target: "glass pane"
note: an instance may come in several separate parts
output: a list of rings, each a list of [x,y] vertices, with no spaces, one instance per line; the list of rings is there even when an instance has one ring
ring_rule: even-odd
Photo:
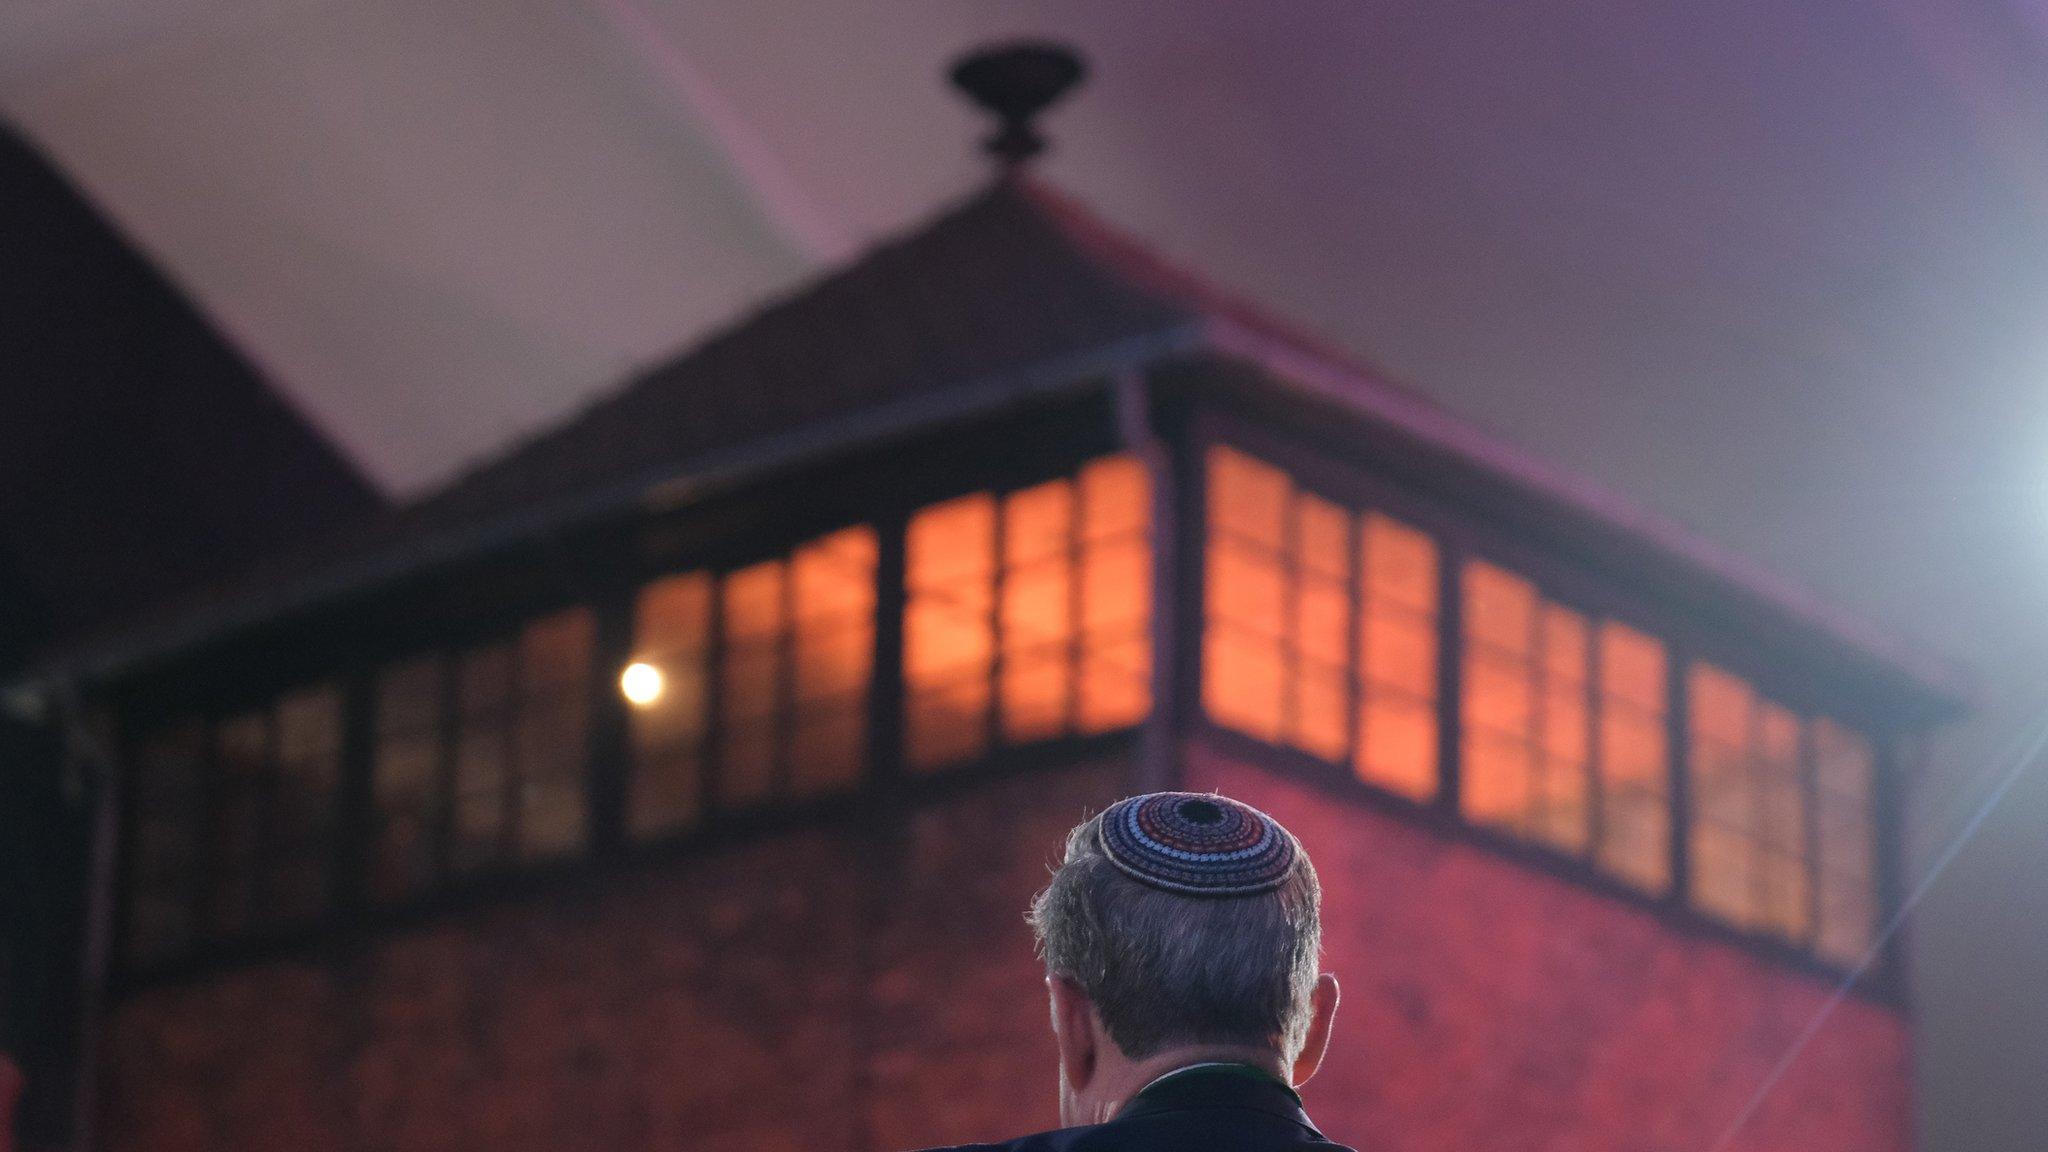
[[[628,809],[628,826],[635,837],[655,835],[693,824],[703,810],[703,754],[709,719],[709,681],[707,668],[714,581],[709,573],[699,571],[677,575],[655,582],[642,591],[637,605],[634,644],[635,660],[655,667],[662,673],[662,692],[653,702],[633,707],[630,716],[633,763]]]
[[[591,661],[595,635],[595,619],[587,609],[575,608],[532,622],[520,640],[520,672],[523,696],[518,719],[519,843],[527,858],[550,858],[573,853],[585,844],[587,836],[586,768],[589,738],[589,699],[593,690]]]
[[[1369,691],[1360,716],[1360,748],[1356,763],[1357,774],[1363,780],[1419,801],[1435,797],[1437,786],[1438,737],[1435,704],[1403,694],[1384,691]]]
[[[866,746],[866,716],[874,646],[877,541],[872,529],[861,527],[840,532],[798,550],[793,558],[797,625],[795,683],[795,723],[790,750],[790,785],[799,796],[834,791],[858,782]]]
[[[379,676],[376,691],[376,746],[372,770],[377,824],[370,879],[372,898],[381,905],[397,902],[428,887],[437,870],[436,830],[442,809],[440,719],[445,697],[445,664],[439,657],[428,657],[390,668]]]
[[[1220,446],[1210,449],[1208,479],[1209,520],[1212,540],[1224,535],[1234,535],[1272,551],[1279,551],[1291,483],[1282,471],[1235,450]]]
[[[994,646],[995,499],[987,493],[978,493],[925,509],[912,518],[907,535],[906,576],[909,600],[905,622],[905,661],[907,685],[906,758],[913,768],[928,769],[976,756],[987,750]]]
[[[1374,511],[1365,515],[1361,541],[1366,592],[1371,599],[1396,604],[1433,616],[1438,610],[1438,556],[1435,541],[1425,533],[1402,522]]]
[[[1463,582],[1466,638],[1468,642],[1515,656],[1524,656],[1532,651],[1535,635],[1537,596],[1534,586],[1522,578],[1490,564],[1475,561],[1467,564]]]
[[[1350,525],[1351,517],[1345,509],[1310,494],[1302,493],[1296,497],[1293,546],[1296,568],[1303,573],[1318,575],[1340,583],[1349,581]]]
[[[193,918],[202,842],[201,787],[205,732],[199,720],[188,718],[140,741],[136,752],[135,787],[136,794],[130,870],[130,899],[126,949],[131,962],[143,964],[172,958],[190,949],[194,932]]]
[[[722,740],[720,747],[718,800],[726,806],[745,807],[765,801],[775,790],[777,721],[783,710],[783,648],[787,627],[785,612],[785,564],[771,560],[728,574],[721,587],[721,601],[725,634],[721,705]]]
[[[1649,891],[1663,891],[1669,884],[1668,750],[1665,717],[1665,660],[1663,644],[1629,627],[1610,621],[1601,624],[1598,636],[1600,711],[1600,759],[1603,794],[1603,840],[1597,855],[1602,864],[1618,876]]]
[[[270,786],[273,767],[269,716],[253,712],[221,722],[214,733],[216,792],[210,836],[211,858],[207,904],[207,926],[216,934],[234,934],[249,927],[256,903],[263,808]]]
[[[1347,718],[1351,707],[1349,686],[1340,669],[1304,662],[1295,687],[1293,730],[1287,742],[1324,760],[1341,764],[1346,759],[1348,735]]]
[[[1467,816],[1476,821],[1520,831],[1526,830],[1534,804],[1533,785],[1534,764],[1531,746],[1519,739],[1476,731],[1468,733],[1464,746],[1461,783],[1461,802]]]
[[[334,800],[340,773],[341,729],[341,696],[333,686],[318,686],[283,696],[277,710],[277,781],[270,812],[272,859],[267,870],[268,890],[265,902],[269,920],[278,924],[300,924],[314,918],[326,902],[333,841]]]
[[[1283,658],[1279,641],[1238,631],[1228,624],[1212,621],[1205,642],[1204,665],[1205,708],[1212,721],[1264,740],[1277,742],[1281,733]]]
[[[1012,494],[1004,501],[1004,585],[1000,610],[1003,641],[1002,712],[1005,739],[1015,743],[1047,738],[1069,731],[1075,686],[1073,653],[1079,592],[1073,552],[1078,532],[1073,484],[1062,479]]]
[[[450,864],[459,871],[482,867],[501,859],[506,845],[507,790],[511,780],[511,708],[515,657],[510,644],[500,644],[466,653],[460,661],[458,676],[459,731],[455,763],[454,836],[450,848]]]
[[[1349,594],[1344,584],[1315,575],[1303,574],[1296,592],[1292,635],[1295,651],[1306,661],[1342,672],[1349,659],[1348,646],[1351,627],[1351,608]]]

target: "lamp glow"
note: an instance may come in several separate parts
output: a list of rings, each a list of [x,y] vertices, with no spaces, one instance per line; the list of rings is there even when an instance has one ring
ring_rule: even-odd
[[[665,677],[660,669],[651,664],[643,662],[633,662],[625,667],[620,675],[619,684],[622,695],[631,704],[637,707],[647,707],[659,701],[665,692]]]

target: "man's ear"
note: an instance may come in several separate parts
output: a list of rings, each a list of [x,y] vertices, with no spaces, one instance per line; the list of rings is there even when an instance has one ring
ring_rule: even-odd
[[[1078,983],[1064,976],[1048,975],[1047,982],[1050,999],[1052,1026],[1064,1082],[1075,1091],[1084,1088],[1094,1076],[1098,1062],[1094,1022],[1095,1012],[1091,999]]]
[[[1293,1062],[1290,1079],[1296,1087],[1306,1082],[1318,1071],[1327,1050],[1340,997],[1338,982],[1333,974],[1323,973],[1318,978],[1311,997],[1312,1016],[1302,1049]]]

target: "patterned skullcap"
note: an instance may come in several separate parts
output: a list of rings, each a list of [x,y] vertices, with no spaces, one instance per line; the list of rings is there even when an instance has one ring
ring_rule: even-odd
[[[1148,886],[1193,896],[1245,896],[1273,891],[1284,882],[1293,869],[1298,848],[1293,837],[1269,816],[1243,803],[1215,794],[1164,792],[1129,797],[1104,810],[1099,823],[1100,849],[1121,872]]]

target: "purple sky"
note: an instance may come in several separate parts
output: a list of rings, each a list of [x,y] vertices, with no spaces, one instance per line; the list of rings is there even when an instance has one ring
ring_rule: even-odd
[[[1945,840],[1984,788],[1987,760],[2048,698],[2048,8],[2021,0],[1526,4],[1332,2],[1269,4],[932,2],[683,5],[672,0],[12,0],[0,13],[0,107],[54,153],[374,476],[399,493],[427,485],[735,313],[972,188],[984,170],[970,147],[983,128],[937,80],[957,48],[994,34],[1052,32],[1087,48],[1097,77],[1048,124],[1058,144],[1044,171],[1135,234],[1372,359],[1478,421],[1976,670],[1984,688],[1978,719],[1943,743],[1919,805],[1922,846]],[[1922,1111],[1930,1151],[2036,1149],[2048,1124],[2048,999],[2037,990],[2048,948],[2048,770],[2024,781],[1934,892],[1917,925]]]

